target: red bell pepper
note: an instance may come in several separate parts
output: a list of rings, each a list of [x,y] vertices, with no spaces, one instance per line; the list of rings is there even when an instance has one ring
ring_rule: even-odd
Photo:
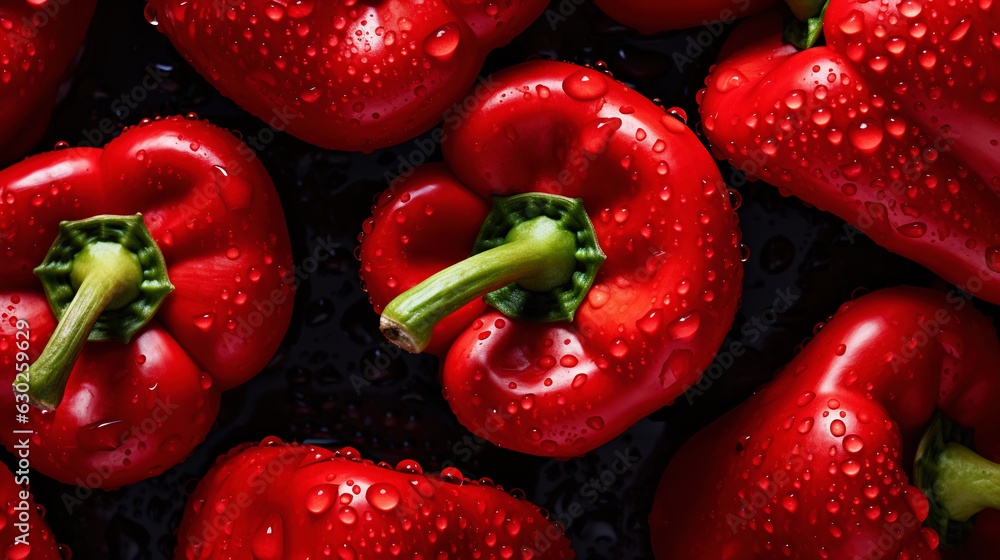
[[[428,348],[442,355],[443,392],[461,422],[476,433],[503,447],[538,455],[563,457],[581,455],[615,437],[635,422],[678,397],[710,362],[735,317],[742,277],[740,234],[728,192],[711,158],[685,124],[636,92],[595,70],[553,61],[530,61],[495,75],[496,87],[443,139],[446,165],[423,166],[382,194],[365,226],[360,251],[363,279],[376,310],[382,313],[382,332],[410,352]]]
[[[1000,122],[996,102],[1000,84],[1000,11],[990,8],[990,2],[929,0],[891,0],[883,3],[830,0],[821,26],[828,44],[801,51],[782,41],[782,20],[777,13],[764,14],[741,25],[729,39],[700,99],[704,132],[720,155],[749,174],[855,225],[880,245],[930,268],[949,281],[991,302],[1000,303],[1000,146]]]
[[[46,129],[61,84],[68,68],[77,56],[96,5],[96,0],[0,0],[0,161],[11,161],[24,154],[38,143]]]
[[[464,478],[457,468],[448,468],[438,475],[425,475],[417,462],[404,460],[395,467],[361,459],[355,449],[345,448],[335,452],[319,447],[284,443],[271,437],[258,444],[237,447],[217,461],[188,500],[178,535],[177,559],[275,560],[285,558],[335,558],[351,560],[436,559],[482,559],[569,560],[576,557],[558,525],[549,521],[537,506],[509,494],[486,478],[477,482]]]
[[[765,10],[775,5],[778,0],[711,0],[703,2],[654,1],[646,0],[595,0],[595,4],[616,21],[636,29],[642,33],[653,33],[704,26],[718,26]],[[713,35],[718,36],[721,32],[721,28]]]
[[[59,547],[40,509],[35,504],[27,487],[28,474],[31,466],[20,467],[17,477],[4,465],[0,462],[0,503],[4,507],[0,512],[3,522],[0,526],[0,550],[4,559],[15,560],[29,559],[36,560],[62,560]]]
[[[456,0],[351,1],[285,0],[151,0],[149,16],[197,70],[225,95],[278,130],[286,130],[298,138],[328,149],[370,151],[404,142],[431,128],[474,83],[488,52],[511,41],[544,11],[546,0]]]
[[[32,467],[63,482],[94,487],[115,487],[153,476],[180,462],[208,433],[218,409],[220,392],[241,384],[259,372],[273,356],[289,324],[292,301],[290,241],[278,197],[268,175],[253,153],[229,132],[192,118],[173,117],[132,126],[104,148],[73,148],[37,155],[0,172],[0,358],[6,390],[0,391],[2,441],[11,450],[20,440],[13,429],[31,429]],[[29,411],[29,401],[44,409]]]
[[[924,289],[900,288],[878,291],[843,305],[804,350],[764,389],[696,435],[673,457],[660,483],[650,521],[656,558],[731,559],[827,558],[832,559],[941,559],[938,542],[964,549],[953,557],[967,559],[995,558],[1000,539],[1000,512],[990,509],[977,514],[970,525],[965,520],[986,507],[1000,507],[1000,466],[986,461],[1000,461],[1000,421],[995,408],[1000,399],[1000,378],[994,367],[1000,360],[1000,347],[993,326],[963,297]],[[943,433],[933,419],[938,411],[957,424],[975,431],[970,438],[954,429]],[[918,457],[916,488],[912,477],[915,451]],[[925,430],[930,433],[918,450],[917,444]],[[942,434],[955,436],[954,441],[940,440]]]

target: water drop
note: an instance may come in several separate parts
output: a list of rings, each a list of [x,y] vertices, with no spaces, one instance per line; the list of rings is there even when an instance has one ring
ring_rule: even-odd
[[[848,476],[852,477],[857,475],[861,469],[861,464],[857,461],[852,459],[844,461],[841,465],[842,472]]]
[[[738,88],[747,82],[747,77],[738,70],[735,69],[718,72],[714,84],[715,89],[720,93],[726,93]]]
[[[357,520],[358,516],[356,511],[353,507],[349,506],[343,506],[338,513],[338,519],[346,525],[353,525]]]
[[[573,73],[564,80],[562,85],[563,89],[568,96],[579,101],[588,101],[600,98],[606,94],[609,86],[605,76],[595,71],[588,69],[582,69]]]
[[[991,246],[986,249],[985,253],[986,263],[990,270],[1000,273],[1000,246]]]
[[[856,123],[851,125],[848,130],[848,137],[851,143],[858,149],[864,152],[871,152],[878,148],[882,141],[884,136],[883,131],[879,126],[869,120],[864,122]]]
[[[860,33],[864,28],[864,14],[860,11],[856,9],[852,9],[838,24],[838,28],[844,33],[848,35],[852,35]]]
[[[962,40],[967,34],[971,26],[972,20],[968,17],[961,19],[949,32],[948,39],[949,41],[956,42]]]
[[[893,136],[897,138],[902,137],[905,133],[907,129],[906,122],[901,117],[889,115],[884,120],[884,124],[887,131]]]
[[[680,349],[672,352],[666,361],[660,373],[660,379],[661,385],[666,386],[675,382],[689,373],[689,369],[694,355],[690,350],[684,349]]]
[[[902,37],[894,37],[886,41],[886,50],[891,53],[897,55],[901,54],[905,49],[907,45],[907,40]]]
[[[308,511],[315,514],[321,514],[328,510],[334,502],[337,494],[338,486],[327,484],[322,484],[313,487],[307,492],[305,505]]]
[[[610,352],[615,358],[622,358],[628,353],[629,349],[628,345],[624,338],[619,337],[612,341],[611,345]]]
[[[198,316],[194,318],[194,323],[196,327],[203,331],[207,331],[213,327],[216,317],[215,313],[210,312],[203,315]]]
[[[798,499],[793,495],[785,495],[782,500],[782,506],[790,513],[796,513],[798,506]]]
[[[83,450],[91,453],[113,451],[119,448],[123,442],[123,438],[129,427],[123,420],[111,420],[92,423],[80,429],[76,435],[77,442]]]
[[[896,228],[899,233],[907,237],[914,238],[922,237],[927,232],[927,225],[921,222],[913,222],[908,224],[902,225]]]
[[[846,432],[846,427],[843,421],[837,419],[832,422],[830,428],[832,434],[837,437],[842,437]]]
[[[700,324],[700,312],[695,311],[685,316],[676,319],[669,323],[667,329],[669,335],[676,340],[684,340],[693,337],[698,331]]]
[[[793,110],[799,109],[803,105],[805,98],[805,92],[801,90],[796,89],[785,95],[783,101],[786,107]]]
[[[823,108],[820,108],[811,114],[811,119],[816,125],[820,126],[824,126],[829,123],[832,117],[831,112]]]
[[[646,315],[639,319],[636,323],[639,329],[646,334],[653,334],[658,331],[661,325],[662,314],[663,310],[658,308],[649,311]]]
[[[285,8],[280,4],[273,1],[269,1],[264,6],[264,12],[267,17],[273,21],[278,22],[285,16]]]
[[[314,87],[302,92],[299,97],[305,102],[310,103],[314,102],[320,97],[322,92],[319,87]]]
[[[397,507],[401,497],[397,488],[391,484],[385,483],[376,483],[369,487],[366,493],[366,500],[374,507],[382,511],[390,511]]]
[[[450,56],[457,48],[461,39],[461,32],[457,24],[452,21],[443,25],[426,37],[423,43],[424,51],[431,56],[438,58],[442,58]]]
[[[918,54],[917,59],[920,65],[927,70],[933,69],[936,64],[937,58],[936,54],[930,50],[923,50]]]
[[[619,118],[615,117],[608,119],[598,119],[591,122],[584,126],[580,132],[580,141],[584,150],[591,154],[596,155],[605,151],[609,142],[613,136],[621,127],[624,122]]]
[[[923,6],[919,0],[904,0],[899,6],[899,12],[907,18],[912,18],[916,17],[921,13]]]
[[[158,450],[163,453],[174,453],[181,449],[183,445],[183,441],[181,437],[177,435],[171,435],[164,439],[159,446]]]
[[[286,6],[287,14],[291,17],[297,19],[308,17],[312,12],[314,8],[313,0],[293,0]]]
[[[802,434],[806,434],[810,432],[814,425],[814,418],[808,417],[801,421],[798,427],[798,432]]]
[[[281,517],[277,514],[272,514],[259,525],[252,537],[251,542],[251,551],[255,559],[260,560],[280,560],[284,558],[284,538],[283,523]]]
[[[159,22],[158,21],[157,13],[155,7],[151,4],[147,4],[144,9],[144,16],[148,23],[154,26],[158,26]]]

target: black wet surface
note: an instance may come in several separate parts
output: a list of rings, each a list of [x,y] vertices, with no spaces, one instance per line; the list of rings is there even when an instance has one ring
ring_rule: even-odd
[[[112,492],[79,490],[34,474],[33,490],[59,540],[69,545],[74,559],[150,559],[171,557],[186,494],[217,457],[237,444],[276,435],[284,439],[356,446],[366,457],[394,464],[404,458],[416,459],[429,471],[450,460],[471,478],[489,477],[509,490],[517,488],[564,523],[581,560],[652,558],[646,519],[658,479],[675,450],[697,430],[748,396],[794,355],[813,329],[859,288],[873,289],[902,284],[946,286],[925,269],[885,251],[863,236],[849,236],[841,220],[779,195],[772,186],[747,182],[725,164],[722,173],[744,201],[739,211],[745,242],[749,247],[743,305],[726,346],[739,340],[751,348],[716,379],[702,384],[698,392],[648,417],[617,439],[582,458],[560,461],[520,455],[475,440],[457,421],[441,395],[435,357],[401,356],[379,336],[376,317],[359,286],[354,252],[358,232],[376,193],[387,186],[384,176],[416,149],[413,142],[367,155],[329,152],[279,133],[258,153],[280,191],[298,261],[321,252],[319,239],[339,244],[301,284],[292,326],[281,349],[268,368],[248,384],[224,394],[217,428],[187,461],[156,478]],[[77,75],[38,152],[50,149],[58,141],[103,143],[123,127],[147,117],[191,112],[261,142],[270,136],[262,122],[239,109],[193,71],[144,17],[141,0],[101,1]],[[537,55],[582,63],[605,63],[614,76],[668,107],[681,106],[697,129],[695,96],[723,40],[716,37],[700,56],[694,46],[701,29],[646,38],[617,26],[587,2],[552,28],[545,16],[511,45],[489,56],[485,74]],[[133,107],[119,99],[141,85],[151,66],[163,82]],[[797,298],[792,308],[779,315],[768,313],[780,292]],[[623,475],[608,476],[619,453],[636,460]],[[98,131],[103,120],[117,131],[103,139]],[[358,374],[370,384],[355,390]],[[997,308],[979,305],[996,315]],[[559,13],[559,1],[549,7]]]

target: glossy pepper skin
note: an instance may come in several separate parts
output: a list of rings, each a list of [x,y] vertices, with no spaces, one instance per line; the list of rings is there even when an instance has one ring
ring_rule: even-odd
[[[387,2],[298,0],[278,3],[267,0],[229,1],[197,0],[151,0],[152,16],[176,47],[220,91],[275,128],[323,148],[366,152],[407,141],[435,125],[475,82],[488,52],[511,41],[540,15],[548,3],[543,0],[444,0],[432,2],[413,0]]]
[[[465,479],[456,468],[447,468],[440,474],[425,474],[415,461],[402,461],[396,467],[361,459],[356,450],[347,447],[336,452],[314,446],[283,443],[276,438],[267,438],[259,444],[239,446],[220,458],[189,498],[178,535],[177,559],[230,560],[284,558],[347,558],[359,560],[389,560],[399,558],[453,558],[567,560],[576,557],[560,528],[546,519],[537,506],[508,494],[485,479],[480,482]]]
[[[10,162],[23,155],[40,140],[46,128],[66,71],[76,57],[83,40],[96,5],[96,0],[44,0],[40,1],[4,0],[0,2],[0,68],[0,162]]]
[[[936,531],[920,525],[928,515],[928,497],[912,485],[912,466],[916,444],[937,411],[974,430],[976,451],[990,460],[1000,459],[1000,432],[995,408],[1000,396],[1000,378],[993,367],[1000,358],[1000,349],[993,326],[962,296],[915,288],[884,289],[844,304],[802,351],[773,380],[750,399],[697,434],[674,456],[660,483],[650,521],[656,557],[704,559],[853,558],[941,559]],[[968,559],[994,558],[1000,536],[1000,514],[989,509],[978,514],[968,547],[950,557]]]
[[[443,392],[463,425],[500,446],[537,455],[564,457],[580,455],[607,442],[647,414],[671,402],[698,379],[731,325],[739,298],[742,274],[739,230],[726,188],[711,158],[685,124],[633,90],[594,70],[555,61],[533,61],[510,68],[494,77],[498,86],[455,128],[445,128],[444,165],[428,165],[399,180],[380,196],[364,229],[360,252],[362,277],[376,310],[383,313],[390,301],[442,269],[469,256],[493,198],[523,193],[552,193],[581,199],[606,258],[571,321],[537,322],[511,318],[475,298],[436,326],[428,349],[442,356]]]
[[[594,0],[604,12],[617,21],[644,33],[654,33],[708,25],[713,27],[721,23],[729,23],[736,19],[756,14],[777,4],[777,0],[713,0],[705,2],[681,2],[674,0]],[[722,33],[720,28],[714,35]]]
[[[2,440],[9,450],[17,443],[14,406],[20,414],[27,394],[11,391],[11,383],[22,380],[24,365],[32,383],[39,382],[40,356],[56,346],[49,343],[57,322],[34,268],[40,264],[60,230],[60,222],[108,214],[138,214],[164,258],[172,289],[150,321],[129,340],[93,340],[84,343],[79,356],[66,360],[70,367],[64,395],[47,410],[26,410],[32,435],[32,467],[62,482],[93,487],[116,487],[153,476],[180,462],[207,435],[217,413],[221,391],[237,386],[257,374],[273,356],[289,324],[292,302],[290,241],[276,190],[261,163],[232,133],[191,117],[146,121],[128,129],[103,148],[72,148],[37,155],[0,172],[0,266],[5,272],[0,282],[0,362],[3,366],[0,408],[4,411]]]
[[[27,489],[21,485],[23,474],[17,477],[4,465],[0,463],[0,503],[4,507],[0,512],[4,517],[5,522],[0,529],[0,551],[5,559],[62,560],[59,548],[51,531]]]
[[[770,183],[812,205],[840,216],[883,246],[932,269],[947,280],[993,303],[1000,302],[1000,176],[1000,123],[996,101],[1000,80],[999,10],[988,2],[894,0],[884,3],[831,0],[822,25],[827,44],[800,51],[781,40],[781,17],[776,13],[763,14],[741,25],[727,42],[700,100],[705,133],[719,154],[751,176]]]

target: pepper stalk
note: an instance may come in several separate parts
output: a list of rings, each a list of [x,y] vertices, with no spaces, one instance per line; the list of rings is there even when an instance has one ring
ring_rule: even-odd
[[[528,193],[494,200],[494,206],[483,225],[471,257],[439,272],[397,297],[383,310],[380,329],[387,338],[402,349],[416,353],[427,347],[436,324],[468,303],[480,297],[509,317],[533,321],[552,321],[571,320],[596,277],[597,270],[606,257],[597,242],[593,226],[580,200],[539,193]]]
[[[85,220],[61,222],[59,234],[42,263],[35,271],[43,285],[48,300],[59,323],[39,357],[27,370],[28,397],[33,405],[44,410],[53,410],[60,404],[70,374],[86,341],[118,340],[127,342],[152,319],[165,297],[173,290],[162,254],[145,225],[141,215],[131,216],[98,216]]]
[[[972,431],[939,414],[932,423],[919,445],[915,462],[915,482],[928,498],[930,505],[930,512],[924,524],[936,530],[940,536],[942,545],[952,548],[962,548],[971,533],[975,515],[986,509],[1000,509],[1000,465],[977,454],[972,448]]]

